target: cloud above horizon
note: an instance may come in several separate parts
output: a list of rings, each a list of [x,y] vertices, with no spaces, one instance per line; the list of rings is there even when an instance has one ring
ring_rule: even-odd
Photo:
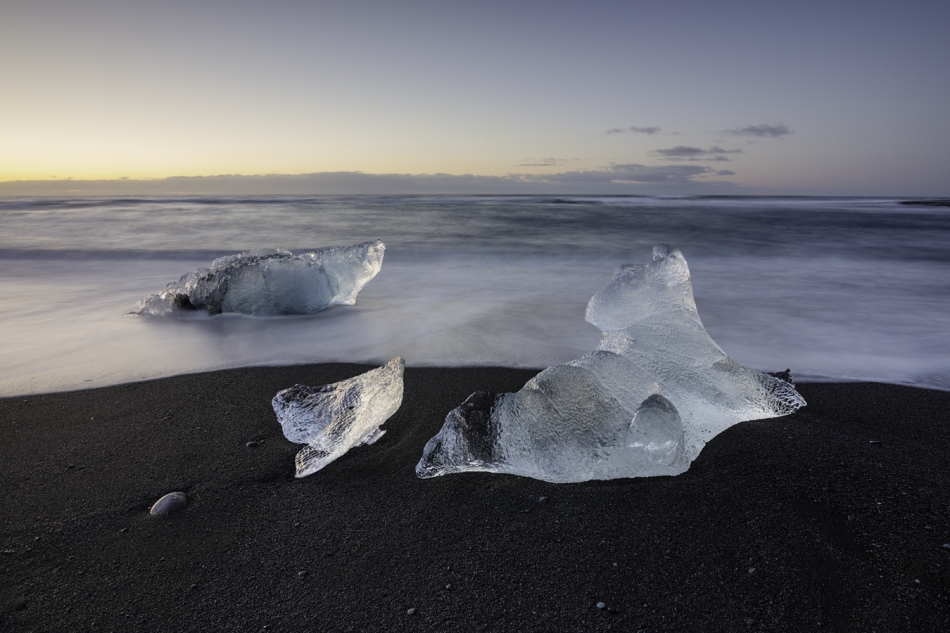
[[[641,127],[633,126],[626,128],[613,128],[604,132],[607,134],[633,133],[649,135],[653,135],[662,131],[661,127],[655,126]]]
[[[532,158],[525,159],[525,162],[517,164],[518,167],[553,167],[562,165],[569,162],[575,162],[581,160],[577,158],[567,159],[551,157],[547,158],[536,159]]]
[[[697,177],[713,174],[714,172],[711,168],[699,165],[664,165],[650,166],[634,163],[622,163],[595,170],[585,170],[562,172],[543,176],[510,174],[508,178],[517,178],[527,182],[568,183],[623,183],[656,184],[661,183],[674,184],[695,183]]]
[[[0,196],[164,195],[345,195],[508,194],[577,193],[589,194],[634,193],[682,193],[735,187],[732,182],[712,180],[708,177],[735,175],[728,171],[695,164],[645,165],[634,163],[613,163],[600,169],[566,171],[548,174],[511,173],[503,176],[483,176],[468,174],[373,174],[355,171],[343,172],[320,172],[303,174],[227,175],[164,178],[151,180],[41,180],[0,182]]]
[[[724,134],[728,134],[734,136],[748,136],[772,138],[777,138],[794,134],[794,131],[789,128],[783,123],[778,123],[774,125],[765,124],[753,125],[742,128],[728,129],[723,131]]]

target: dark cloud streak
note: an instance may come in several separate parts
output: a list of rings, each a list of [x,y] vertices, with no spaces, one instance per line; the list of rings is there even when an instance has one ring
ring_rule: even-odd
[[[606,134],[614,134],[630,132],[639,134],[652,135],[656,134],[662,131],[661,127],[655,126],[640,127],[636,126],[631,126],[627,128],[613,128],[606,131]]]
[[[783,123],[778,123],[774,125],[765,124],[753,125],[742,128],[724,130],[723,133],[735,136],[749,136],[775,138],[794,134],[794,131],[789,128]]]
[[[707,149],[697,147],[685,146],[680,145],[672,148],[651,150],[651,154],[670,160],[678,161],[687,160],[716,161],[722,162],[730,160],[729,155],[743,154],[745,150],[737,149],[725,149],[717,146],[713,146]]]

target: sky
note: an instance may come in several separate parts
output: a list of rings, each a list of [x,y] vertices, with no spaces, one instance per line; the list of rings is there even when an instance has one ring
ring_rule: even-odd
[[[1,0],[0,23],[0,195],[178,193],[587,193],[950,196],[950,55],[950,2],[678,1],[415,1],[167,0],[163,1]]]

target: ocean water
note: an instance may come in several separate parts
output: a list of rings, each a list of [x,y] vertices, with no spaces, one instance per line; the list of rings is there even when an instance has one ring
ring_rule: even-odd
[[[710,335],[735,361],[763,370],[791,369],[797,380],[870,380],[950,390],[950,208],[902,205],[897,199],[732,197],[697,198],[599,197],[404,196],[398,197],[106,198],[0,198],[0,396],[70,390],[219,368],[332,361],[379,363],[401,354],[409,366],[495,365],[540,368],[574,359],[594,349],[600,332],[584,321],[585,304],[621,264],[649,262],[654,243],[679,246],[690,265],[698,310]],[[269,317],[191,315],[166,319],[126,317],[140,299],[219,256],[262,247],[284,247],[295,252],[378,239],[388,245],[381,273],[361,291],[356,306],[334,308],[309,316]]]

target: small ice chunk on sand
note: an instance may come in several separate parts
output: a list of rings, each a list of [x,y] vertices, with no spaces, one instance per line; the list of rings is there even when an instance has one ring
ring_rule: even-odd
[[[148,296],[141,302],[139,311],[129,314],[147,316],[165,316],[187,309],[204,309],[210,314],[239,313],[254,315],[307,314],[335,305],[353,305],[359,292],[381,269],[385,248],[381,240],[348,246],[332,247],[295,255],[287,250],[264,249],[214,259],[211,268],[202,268],[184,275],[176,282],[170,282],[162,292]]]
[[[279,392],[273,399],[272,405],[286,438],[292,442],[307,445],[296,456],[296,477],[300,478],[316,472],[348,451],[352,447],[376,442],[386,431],[378,428],[398,410],[402,402],[404,363],[401,357],[396,357],[381,367],[343,381],[318,387],[311,387],[299,384]]]
[[[516,393],[477,392],[448,414],[442,430],[428,442],[415,472],[422,478],[467,471],[509,473],[555,482],[682,474],[711,438],[740,421],[788,415],[806,403],[788,381],[734,363],[713,341],[703,327],[695,305],[687,263],[678,249],[658,244],[652,264],[620,266],[611,281],[590,300],[585,319],[603,331],[599,349],[579,359],[541,371]]]

